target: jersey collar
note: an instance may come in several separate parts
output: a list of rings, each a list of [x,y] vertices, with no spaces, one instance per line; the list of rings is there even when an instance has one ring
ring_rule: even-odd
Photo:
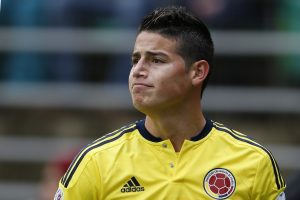
[[[159,142],[164,141],[161,138],[153,136],[146,128],[145,125],[145,119],[144,119],[137,122],[136,121],[136,126],[142,136],[146,139],[153,142]],[[206,120],[206,123],[202,131],[201,131],[195,136],[190,139],[192,141],[198,141],[202,139],[208,135],[211,130],[213,126],[211,120]]]

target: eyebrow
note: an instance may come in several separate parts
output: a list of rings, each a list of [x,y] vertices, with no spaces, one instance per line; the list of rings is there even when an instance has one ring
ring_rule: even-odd
[[[146,56],[160,56],[169,57],[168,54],[164,53],[165,52],[157,51],[158,52],[154,51],[146,51]],[[140,53],[138,52],[133,52],[132,55],[132,57],[136,57],[140,55]]]

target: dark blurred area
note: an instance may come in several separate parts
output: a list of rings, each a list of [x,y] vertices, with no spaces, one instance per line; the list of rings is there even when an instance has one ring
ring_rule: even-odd
[[[204,97],[204,106],[208,118],[221,122],[253,137],[270,148],[277,160],[288,185],[287,199],[295,199],[299,196],[300,164],[298,157],[300,153],[300,44],[300,2],[293,0],[159,0],[148,1],[144,0],[62,0],[58,1],[42,0],[2,0],[0,16],[0,186],[1,200],[28,199],[53,199],[53,185],[63,173],[65,166],[81,147],[104,134],[144,117],[132,108],[127,87],[127,77],[131,68],[130,59],[137,27],[142,17],[156,7],[171,5],[184,5],[194,12],[208,25],[215,43],[216,51],[213,74]]]

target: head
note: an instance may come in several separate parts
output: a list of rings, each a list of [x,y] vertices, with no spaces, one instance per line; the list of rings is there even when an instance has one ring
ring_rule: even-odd
[[[203,92],[207,85],[213,66],[214,47],[212,39],[209,31],[205,24],[199,19],[194,15],[183,7],[179,7],[171,6],[172,7],[160,8],[156,9],[149,15],[144,18],[140,25],[138,30],[138,34],[144,31],[150,32],[157,33],[165,37],[177,41],[176,50],[179,55],[184,59],[186,68],[188,69],[196,62],[200,60],[206,60],[209,66],[209,70],[208,74],[202,84],[200,95],[202,96]]]
[[[203,23],[198,19],[181,7],[168,7],[158,9],[153,12],[143,20],[139,28],[132,56],[132,68],[129,77],[129,85],[134,104],[137,109],[148,114],[155,111],[171,110],[175,110],[181,107],[184,109],[185,105],[192,107],[197,104],[199,104],[199,100],[206,85],[210,72],[213,53],[213,46],[209,31]]]

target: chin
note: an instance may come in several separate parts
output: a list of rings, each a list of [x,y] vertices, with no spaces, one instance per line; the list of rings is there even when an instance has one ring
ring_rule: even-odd
[[[137,101],[133,101],[133,106],[138,110],[140,110],[144,108],[146,106],[142,103],[144,102]]]
[[[147,110],[151,109],[151,106],[150,106],[144,102],[142,101],[133,101],[133,106],[139,111],[143,113],[147,113]]]

